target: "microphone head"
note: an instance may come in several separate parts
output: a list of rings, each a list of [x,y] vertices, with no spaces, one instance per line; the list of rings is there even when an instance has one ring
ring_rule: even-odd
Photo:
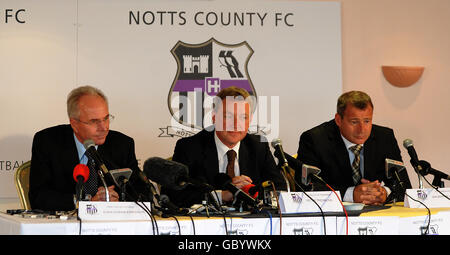
[[[311,182],[311,175],[318,175],[321,171],[320,169],[314,166],[303,164],[302,166],[302,170],[301,181],[305,186],[309,185]]]
[[[164,194],[161,194],[160,197],[160,202],[164,203],[165,204],[170,202],[170,200],[168,196]]]
[[[83,144],[83,145],[86,150],[93,146],[95,147],[95,142],[93,140],[89,139],[88,139],[84,141]]]
[[[181,190],[186,186],[186,182],[185,182],[188,178],[189,173],[188,168],[186,165],[173,161],[157,157],[151,157],[144,162],[143,171],[146,176],[151,180],[158,183],[163,186],[176,190]]]
[[[403,144],[404,148],[408,149],[409,147],[413,146],[413,141],[410,139],[405,139],[403,142]]]
[[[282,144],[282,142],[280,138],[276,138],[272,140],[271,144],[273,148],[275,148],[280,145]]]
[[[258,191],[258,187],[257,187],[253,184],[249,184],[241,188],[243,191],[249,195],[254,199],[256,199],[257,198],[259,193]]]
[[[85,183],[89,177],[89,169],[86,165],[82,164],[79,164],[75,166],[73,173],[73,177],[76,182],[78,182],[78,177],[81,176],[84,178],[83,181]]]

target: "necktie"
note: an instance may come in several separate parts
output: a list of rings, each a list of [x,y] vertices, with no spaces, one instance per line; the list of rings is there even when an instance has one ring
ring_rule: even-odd
[[[354,153],[355,157],[353,161],[352,166],[353,176],[352,176],[354,184],[356,185],[360,182],[361,178],[360,167],[360,152],[362,148],[362,145],[356,145],[349,148]]]
[[[88,158],[88,162],[87,165],[89,169],[89,177],[86,183],[85,188],[85,193],[86,195],[89,194],[93,197],[97,193],[98,187],[98,174],[95,167],[95,163],[92,159]]]
[[[236,156],[236,152],[234,150],[230,150],[226,152],[228,160],[227,168],[226,166],[227,173],[231,178],[235,177],[234,168]]]

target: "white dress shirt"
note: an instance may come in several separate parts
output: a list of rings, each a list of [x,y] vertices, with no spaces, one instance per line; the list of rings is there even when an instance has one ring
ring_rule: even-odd
[[[225,145],[221,142],[216,133],[214,131],[214,137],[218,155],[219,167],[219,173],[227,173],[226,166],[227,168],[228,160],[227,153],[230,149],[230,148]],[[236,153],[236,157],[234,169],[235,173],[235,177],[240,175],[239,164],[239,154],[240,142],[239,142],[232,148],[231,149],[234,150]]]
[[[341,133],[341,136],[347,149],[347,150],[349,157],[351,165],[355,157],[354,153],[350,150],[350,147],[357,145],[348,141]],[[344,195],[343,200],[343,201],[348,202],[354,202],[353,195],[353,193],[355,186],[352,186],[347,189]],[[360,152],[360,169],[361,177],[364,178],[364,146],[362,143],[362,148]],[[384,182],[381,182],[382,187],[384,187],[388,196],[391,192],[391,191],[388,187],[384,186]]]

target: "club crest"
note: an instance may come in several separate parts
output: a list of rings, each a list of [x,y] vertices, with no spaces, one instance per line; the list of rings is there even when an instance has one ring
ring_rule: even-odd
[[[247,90],[249,94],[256,97],[256,92],[249,76],[247,66],[253,51],[246,41],[236,44],[224,44],[212,38],[204,43],[196,44],[190,44],[180,41],[178,41],[171,51],[172,54],[176,60],[178,68],[168,96],[168,107],[173,118],[183,125],[188,127],[200,129],[204,128],[204,117],[207,112],[206,108],[213,98],[221,89],[233,86],[239,87]]]

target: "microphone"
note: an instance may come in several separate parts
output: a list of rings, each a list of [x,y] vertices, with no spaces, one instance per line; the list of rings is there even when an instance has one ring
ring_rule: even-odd
[[[409,154],[411,158],[411,163],[416,170],[417,171],[423,176],[428,175],[426,174],[431,174],[447,180],[450,180],[450,176],[442,172],[432,168],[431,167],[430,163],[424,160],[418,160],[417,154],[413,146],[413,143],[411,139],[405,139],[403,143],[404,147],[407,149]]]
[[[317,175],[319,174],[321,170],[318,168],[317,167],[305,164],[303,164],[302,167],[302,174],[301,181],[303,185],[308,186],[311,182],[312,177],[313,177],[323,182],[323,180]]]
[[[89,177],[89,169],[86,165],[82,164],[79,164],[75,166],[73,173],[73,177],[77,184],[76,185],[76,198],[79,202],[80,201],[82,197],[83,184],[86,183],[86,182]]]
[[[410,161],[416,172],[418,172],[418,173],[422,171],[422,168],[419,163],[418,157],[413,145],[413,141],[410,139],[405,139],[403,142],[403,146],[407,149],[408,153],[409,154],[411,159]]]
[[[188,175],[188,168],[186,165],[173,161],[157,157],[151,157],[144,162],[143,171],[146,177],[156,182],[161,185],[174,190],[181,190],[187,185]]]
[[[222,189],[223,190],[227,190],[234,194],[235,201],[236,200],[243,201],[248,204],[254,207],[257,205],[256,200],[254,199],[248,194],[241,189],[232,184],[231,179],[228,175],[223,173],[218,173],[220,174],[217,174],[214,180],[215,180],[216,186]]]
[[[404,166],[403,162],[386,158],[385,161],[385,171],[387,179],[391,180],[391,193],[387,197],[384,204],[389,203],[393,201],[395,205],[396,201],[403,201],[406,189],[411,188],[411,184],[407,175],[405,166]]]
[[[431,174],[438,177],[443,179],[450,180],[450,176],[438,170],[432,168],[429,162],[428,162],[424,160],[420,160],[419,163],[419,164],[423,170],[422,171],[423,175]]]
[[[310,165],[304,164],[298,159],[297,159],[286,153],[285,152],[285,156],[288,162],[289,166],[297,172],[297,171],[301,171],[301,182],[306,186],[307,186],[312,183],[312,178],[313,178],[319,181],[319,182],[323,184],[327,183],[318,175],[322,171],[318,167]]]
[[[131,173],[132,175],[132,170],[129,168],[123,168],[121,169],[114,169],[109,171],[109,173],[115,182],[119,185],[118,187],[120,191],[121,195],[121,199],[122,201],[126,201],[127,196],[127,185],[130,179]]]
[[[86,155],[93,160],[100,168],[104,174],[108,174],[109,172],[101,158],[95,147],[95,143],[93,140],[89,139],[88,139],[83,142],[83,145],[86,150]]]
[[[119,186],[121,186],[127,182],[129,181],[130,177],[132,174],[132,170],[129,168],[124,168],[120,169],[114,169],[109,171],[111,175],[117,183],[122,184]]]
[[[405,169],[403,162],[387,158],[385,160],[385,171],[387,179],[391,179],[394,175],[394,177],[396,176],[394,174],[397,172],[397,173]]]
[[[301,171],[303,164],[299,159],[297,159],[286,153],[284,154],[287,160],[290,167],[296,171]]]
[[[137,176],[138,176],[139,180],[145,184],[149,189],[150,195],[151,196],[150,199],[151,201],[154,197],[155,198],[159,201],[159,195],[154,185],[149,181],[147,177],[143,172],[144,171],[138,170],[140,171],[135,171]]]
[[[290,171],[288,161],[286,158],[282,145],[281,139],[277,138],[273,140],[271,144],[274,149],[275,149],[274,154],[278,159],[281,166],[281,172],[284,179],[286,183],[287,191],[290,192],[292,188],[293,192],[296,189],[295,182],[293,175],[295,175]]]
[[[284,166],[288,166],[288,162],[285,156],[284,149],[283,151],[281,139],[277,138],[271,142],[272,147],[275,149],[275,153],[274,154],[278,159],[281,165]]]
[[[162,193],[159,197],[159,202],[162,207],[164,213],[180,215],[185,215],[189,212],[187,211],[189,210],[181,208],[172,203],[167,195],[163,194]],[[163,217],[167,217],[168,216],[163,214]]]
[[[249,195],[254,199],[256,199],[257,198],[259,193],[258,191],[258,187],[256,185],[252,184],[249,184],[243,187],[242,188],[243,191]]]
[[[258,185],[251,184],[245,185],[247,186],[242,187],[242,190],[248,194],[253,198],[255,199],[258,197],[259,193],[259,191],[263,189],[272,186],[271,181],[266,181]]]

